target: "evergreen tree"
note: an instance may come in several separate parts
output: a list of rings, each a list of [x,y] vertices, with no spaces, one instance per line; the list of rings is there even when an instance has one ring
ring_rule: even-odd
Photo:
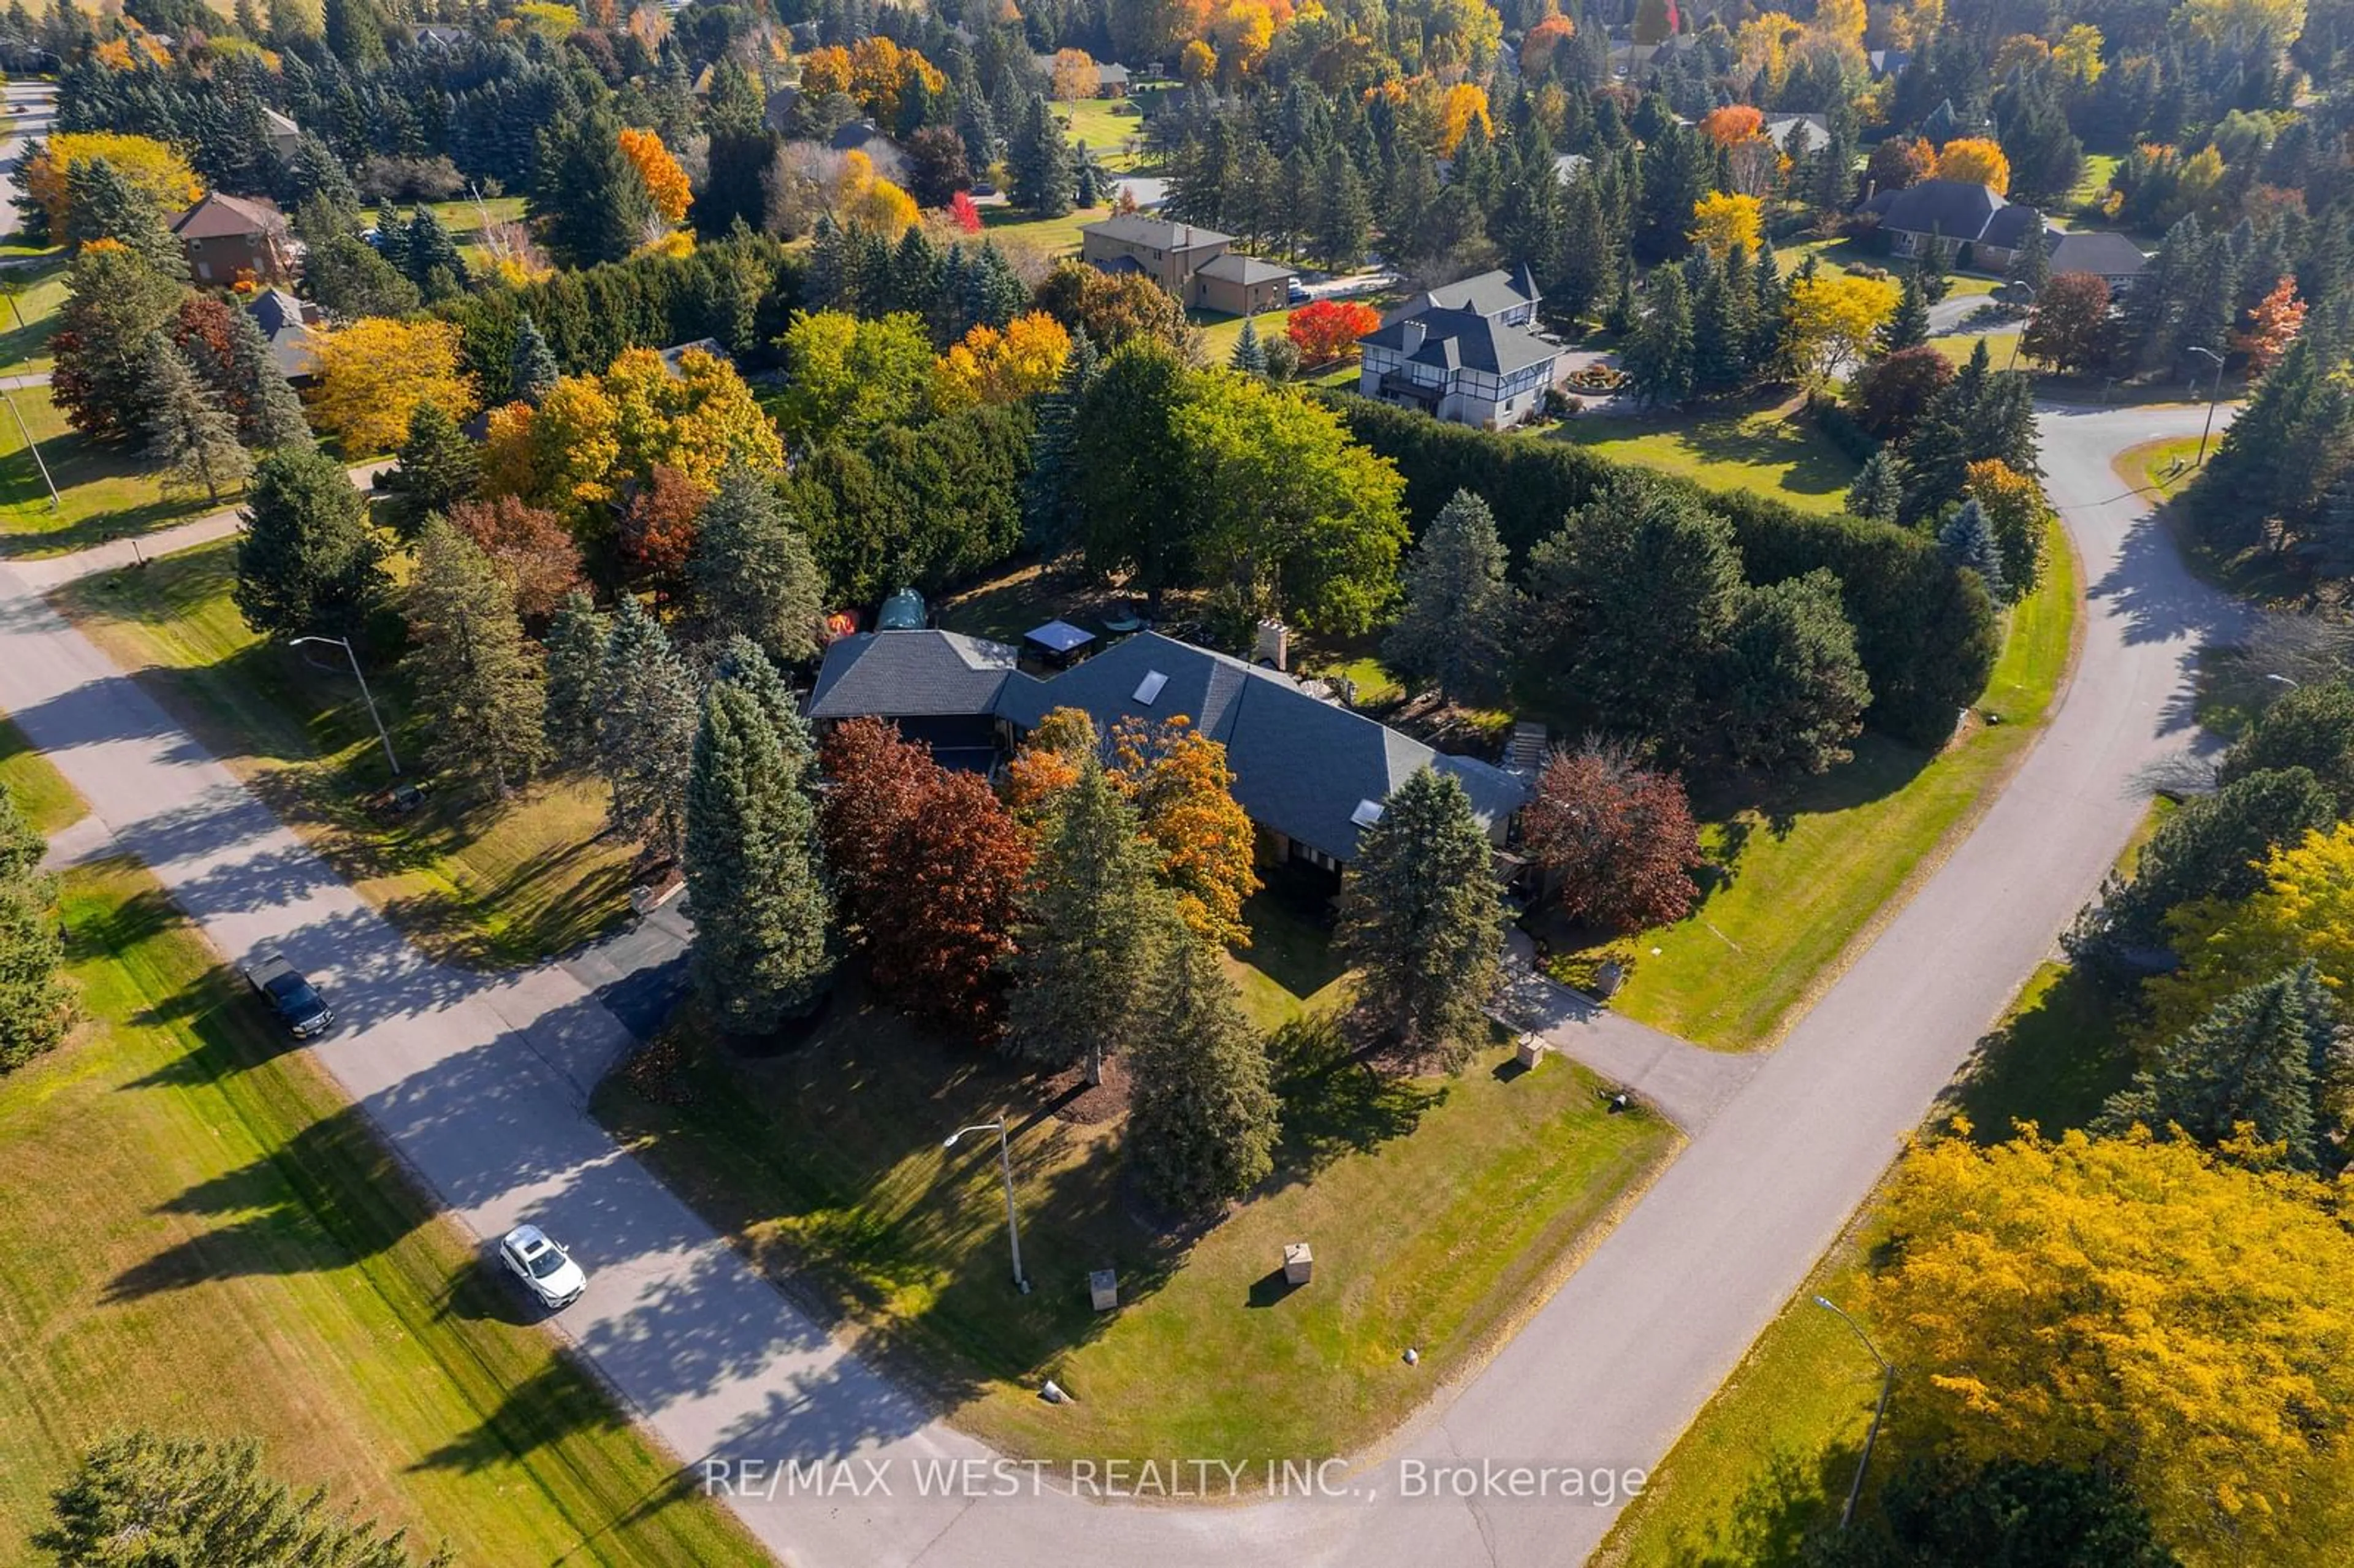
[[[546,701],[542,733],[557,765],[571,768],[585,766],[597,757],[598,724],[602,694],[604,653],[611,634],[610,620],[598,612],[587,592],[576,588],[564,599],[550,624],[546,643]]]
[[[1105,1057],[1126,1050],[1150,1033],[1152,983],[1168,944],[1182,938],[1172,900],[1157,882],[1157,857],[1141,833],[1136,813],[1091,752],[1083,760],[1037,853],[1030,897],[1016,936],[1007,1027],[1008,1048],[1023,1058],[1055,1067],[1084,1062],[1088,1083],[1100,1083]]]
[[[147,458],[161,470],[165,491],[196,490],[217,504],[224,488],[240,485],[252,471],[252,461],[238,441],[235,422],[212,392],[201,383],[183,353],[159,333],[150,343],[150,379],[153,405],[147,416]]]
[[[1504,913],[1493,868],[1492,848],[1458,779],[1426,767],[1392,792],[1375,822],[1359,831],[1357,860],[1343,877],[1335,949],[1363,971],[1355,1013],[1374,1044],[1409,1059],[1435,1059],[1450,1071],[1459,1070],[1486,1032],[1485,1009],[1500,978]]]
[[[1847,510],[1854,515],[1875,521],[1894,522],[1901,507],[1903,491],[1899,469],[1888,447],[1875,447],[1846,493]]]
[[[2103,1124],[2114,1132],[2137,1123],[2157,1131],[2175,1126],[2193,1140],[2212,1146],[2230,1140],[2241,1124],[2249,1124],[2260,1143],[2283,1145],[2288,1164],[2299,1170],[2335,1170],[2346,1154],[2333,1135],[2344,1108],[2323,1105],[2328,1085],[2316,1072],[2343,1080],[2343,1054],[2329,994],[2310,961],[2228,996],[2194,1026],[2160,1047],[2155,1059],[2105,1107]]]
[[[413,207],[405,226],[404,273],[417,283],[429,302],[449,297],[462,291],[469,276],[466,263],[458,245],[430,208],[420,205]]]
[[[2048,241],[2042,221],[2039,215],[2029,223],[2009,272],[2009,281],[2040,293],[2051,281]]]
[[[1971,496],[1941,527],[1937,535],[1940,547],[1950,565],[1978,572],[1991,597],[1999,602],[2008,598],[1999,541],[1977,498]]]
[[[1181,932],[1171,943],[1149,1001],[1150,1022],[1132,1044],[1129,1062],[1132,1085],[1126,1140],[1144,1186],[1155,1200],[1183,1214],[1206,1214],[1246,1193],[1270,1172],[1278,1124],[1266,1048],[1247,1020],[1214,946]]]
[[[258,323],[243,309],[231,309],[228,313],[229,351],[227,365],[207,368],[210,377],[237,416],[239,438],[248,448],[263,452],[285,447],[312,448],[315,440],[304,418],[300,398],[279,368]]]
[[[1104,204],[1109,199],[1108,194],[1108,181],[1086,143],[1080,141],[1072,153],[1075,174],[1073,197],[1075,206],[1080,208],[1091,208]]]
[[[1850,758],[1849,744],[1859,732],[1872,693],[1841,600],[1840,581],[1826,568],[1767,586],[1745,588],[1726,642],[1723,686],[1730,703],[1724,731],[1728,749],[1740,766],[1764,769],[1791,768],[1816,775]]]
[[[397,466],[387,475],[386,487],[394,494],[393,521],[404,537],[415,538],[431,514],[446,514],[451,506],[472,496],[480,482],[480,454],[475,443],[468,440],[446,410],[431,400],[420,400],[411,413],[406,440],[398,450]]]
[[[1469,702],[1492,697],[1501,687],[1516,607],[1506,576],[1507,556],[1491,511],[1482,498],[1466,490],[1458,492],[1439,512],[1405,565],[1405,609],[1381,648],[1384,663],[1401,674],[1431,680],[1450,701]]]
[[[1647,292],[1649,308],[1635,324],[1622,353],[1622,363],[1636,391],[1652,404],[1681,404],[1692,395],[1695,377],[1694,332],[1687,288],[1681,269],[1664,266],[1653,273]]]
[[[1042,94],[1032,93],[1008,151],[1009,194],[1013,204],[1039,217],[1060,217],[1073,209],[1074,164],[1060,125]]]
[[[1744,382],[1747,366],[1744,327],[1747,300],[1736,294],[1726,268],[1705,251],[1697,251],[1687,264],[1698,275],[1689,288],[1691,301],[1692,389],[1702,397],[1720,397],[1737,391]]]
[[[428,761],[439,771],[487,787],[502,797],[546,760],[543,724],[547,697],[544,675],[522,631],[511,591],[480,546],[439,515],[425,523],[418,536],[416,569],[404,595],[408,647],[401,664],[428,731]]]
[[[87,158],[73,164],[67,175],[69,218],[65,241],[74,250],[102,238],[119,242],[160,274],[177,280],[186,278],[186,252],[169,227],[169,219],[146,190],[130,181],[106,158]]]
[[[510,361],[510,391],[512,397],[536,408],[559,379],[560,371],[553,352],[527,310],[518,319],[514,344]]]
[[[662,627],[644,612],[633,596],[623,595],[600,663],[597,723],[597,755],[610,790],[609,815],[614,827],[669,858],[677,856],[684,824],[686,787],[699,712],[692,675]]]
[[[154,396],[149,360],[150,344],[156,332],[167,330],[185,290],[128,251],[101,249],[83,251],[70,266],[68,297],[59,311],[58,330],[51,340],[56,356],[50,393],[77,431],[104,441],[135,436],[143,431]]]
[[[55,910],[55,885],[38,869],[48,845],[22,815],[12,789],[0,785],[0,1073],[21,1065],[62,1043],[73,1018],[72,994],[61,976],[64,955],[62,936]]]
[[[1076,524],[1069,483],[1075,414],[1101,365],[1101,359],[1084,327],[1072,329],[1070,348],[1055,389],[1036,401],[1031,466],[1023,482],[1023,529],[1025,543],[1050,559],[1072,544]]]
[[[696,925],[689,970],[708,1015],[732,1034],[765,1036],[822,996],[833,965],[829,898],[818,860],[813,808],[802,784],[810,765],[805,735],[796,735],[797,753],[779,733],[770,709],[753,686],[722,678],[706,692],[695,737],[687,789],[684,867]],[[733,654],[766,664],[757,648]]]
[[[801,663],[816,652],[824,588],[806,538],[791,521],[772,485],[740,462],[723,471],[716,495],[703,511],[687,571],[702,620],[719,636],[748,636],[779,662]]]
[[[1877,334],[1879,350],[1883,354],[1892,354],[1927,343],[1931,332],[1928,302],[1924,291],[1919,269],[1907,269],[1895,311],[1882,323]]]
[[[290,447],[270,453],[256,465],[247,490],[246,526],[238,537],[235,601],[249,629],[273,636],[321,633],[352,636],[381,593],[386,580],[376,539],[368,527],[364,500],[337,461],[314,449]]]
[[[567,265],[583,268],[625,259],[660,226],[652,199],[637,169],[619,145],[619,125],[606,113],[563,118],[541,131],[535,177],[525,212],[541,229],[555,257]]]
[[[76,1471],[52,1495],[52,1521],[32,1540],[62,1568],[159,1568],[168,1564],[202,1564],[211,1568],[412,1568],[402,1533],[330,1515],[323,1488],[300,1493],[261,1473],[260,1446],[249,1438],[228,1443],[164,1437],[142,1430],[106,1438],[84,1453]]]
[[[2039,473],[2031,388],[2022,374],[1993,371],[1984,338],[1978,339],[1971,357],[1952,382],[1935,395],[1902,446],[1905,476],[1903,518],[1911,523],[1934,515],[1962,494],[1969,463],[1996,458],[2021,474]]]
[[[1315,235],[1315,250],[1329,267],[1344,270],[1353,268],[1363,258],[1371,240],[1373,216],[1371,200],[1365,184],[1346,150],[1336,144],[1326,157]]]
[[[1772,244],[1762,244],[1752,271],[1752,304],[1748,354],[1751,376],[1758,379],[1774,379],[1784,374],[1783,351],[1787,303],[1787,288],[1781,277]]]
[[[1255,317],[1246,317],[1229,358],[1229,367],[1236,371],[1263,377],[1267,374],[1268,363],[1266,349],[1257,331]]]

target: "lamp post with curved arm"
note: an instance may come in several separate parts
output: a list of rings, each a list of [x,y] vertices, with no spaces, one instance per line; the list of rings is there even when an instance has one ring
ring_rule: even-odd
[[[1882,1385],[1875,1411],[1840,1520],[1840,1529],[1844,1531],[1851,1521],[1878,1434],[1881,1429],[1893,1390],[1894,1367],[1882,1357],[1868,1336],[1846,1311],[1824,1296],[1814,1296],[1815,1304],[1835,1314],[1847,1325],[1882,1370]]]
[[[2195,344],[2188,345],[2189,352],[2202,355],[2214,361],[2216,369],[2197,458],[2193,467],[2202,467],[2216,404],[2220,397],[2220,387],[2225,366],[2224,356],[2211,349]]]
[[[306,635],[292,639],[288,645],[292,648],[313,642],[338,646],[345,651],[385,751],[391,772],[396,778],[401,774],[401,768],[351,642],[345,639],[323,635]]]
[[[1019,1293],[1029,1294],[1031,1287],[1022,1265],[1014,1187],[1011,1170],[1007,1122],[1001,1118],[961,1128],[949,1135],[942,1144],[943,1152],[953,1150],[959,1140],[969,1133],[995,1131],[1000,1143],[1001,1173],[1003,1181],[1012,1255],[1013,1281]]]

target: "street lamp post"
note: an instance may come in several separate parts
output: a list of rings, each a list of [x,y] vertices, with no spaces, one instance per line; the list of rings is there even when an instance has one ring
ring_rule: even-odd
[[[1844,1310],[1827,1298],[1817,1294],[1813,1298],[1815,1304],[1837,1315],[1850,1330],[1882,1370],[1882,1385],[1871,1425],[1840,1520],[1840,1529],[1843,1531],[1850,1526],[1893,1390],[1894,1368],[1879,1351],[1856,1321]]]
[[[387,732],[377,709],[353,646],[347,639],[318,635],[306,635],[292,639],[288,646],[296,647],[313,642],[338,646],[345,651],[383,747],[392,774],[398,777],[402,771]]]
[[[34,438],[20,411],[5,387],[0,387],[0,400],[5,400],[34,460],[49,494],[48,511],[54,512],[59,510],[61,500],[40,450],[39,444]]]
[[[2014,339],[2013,347],[2006,366],[2007,371],[2015,369],[2026,329],[2023,325],[2020,334]],[[2020,282],[2014,282],[2009,286],[2018,291],[2025,294],[2031,310],[2038,301],[2038,291],[2031,286]]]
[[[2193,467],[2202,467],[2216,404],[2220,397],[2220,387],[2225,366],[2224,356],[2200,345],[2189,345],[2189,352],[2203,355],[2214,361],[2216,369],[2197,458]]]
[[[2301,689],[2301,683],[2288,676],[2276,673],[2269,673],[2264,676],[2268,682],[2274,683],[2293,690]]]
[[[999,1139],[1001,1171],[1004,1188],[1011,1248],[1013,1282],[1021,1294],[1029,1294],[1031,1287],[1022,1265],[1014,1187],[1011,1168],[1007,1122],[1001,1118],[994,1120],[965,1127],[951,1133],[942,1143],[943,1152],[953,1150],[959,1140],[969,1133],[995,1131]]]

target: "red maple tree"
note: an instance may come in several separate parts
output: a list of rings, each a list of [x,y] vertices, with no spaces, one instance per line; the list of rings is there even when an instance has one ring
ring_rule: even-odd
[[[1563,912],[1574,920],[1617,932],[1672,922],[1689,914],[1699,895],[1691,874],[1702,863],[1696,827],[1683,785],[1676,775],[1641,767],[1622,748],[1590,742],[1579,750],[1557,752],[1543,771],[1522,817],[1523,836],[1533,857],[1545,868]]]
[[[698,536],[700,515],[710,499],[707,493],[673,467],[657,464],[652,471],[651,482],[634,494],[620,517],[619,544],[630,584],[673,601],[682,595],[684,568]]]
[[[820,764],[831,785],[821,801],[820,830],[851,935],[867,957],[875,994],[907,1014],[935,1026],[988,1039],[1002,1022],[1004,959],[1009,955],[1032,854],[1025,836],[981,777],[949,771],[883,720],[856,719],[835,727],[821,745]]]
[[[544,625],[567,594],[582,584],[581,554],[569,530],[555,513],[530,505],[510,494],[489,499],[460,502],[449,508],[449,522],[482,549],[514,596],[517,612],[534,626]]]
[[[977,205],[969,191],[960,190],[953,193],[948,205],[949,216],[956,227],[966,234],[978,235],[983,230],[983,220]]]
[[[2231,346],[2248,355],[2250,376],[2260,376],[2274,366],[2301,330],[2308,307],[2298,298],[2294,278],[2282,276],[2272,290],[2251,310],[2248,328],[2232,334]]]
[[[1286,334],[1299,349],[1303,366],[1313,366],[1336,361],[1353,349],[1357,340],[1381,327],[1380,312],[1362,301],[1320,300],[1299,307],[1288,319]]]

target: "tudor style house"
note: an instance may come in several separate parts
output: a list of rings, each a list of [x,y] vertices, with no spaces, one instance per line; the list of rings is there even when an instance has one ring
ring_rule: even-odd
[[[1442,753],[1353,711],[1311,694],[1289,675],[1150,632],[1136,634],[1066,670],[1037,677],[1023,671],[1013,647],[937,630],[881,630],[840,640],[829,647],[808,703],[809,718],[821,730],[855,716],[886,718],[948,766],[982,770],[1011,751],[1054,709],[1084,710],[1106,739],[1123,719],[1160,722],[1178,715],[1225,747],[1235,798],[1255,824],[1262,863],[1307,865],[1334,874],[1356,858],[1359,832],[1378,820],[1388,795],[1423,767],[1436,768],[1459,779],[1498,847],[1526,795],[1521,780],[1487,762]]]
[[[1542,296],[1527,266],[1512,270],[1496,270],[1416,295],[1389,315],[1381,328],[1359,340],[1362,355],[1359,390],[1363,396],[1422,409],[1438,418],[1493,429],[1518,424],[1540,408],[1555,378],[1561,350],[1530,331]]]
[[[1081,260],[1104,271],[1140,271],[1187,306],[1237,315],[1252,315],[1283,308],[1294,270],[1233,251],[1233,237],[1197,226],[1128,213],[1085,225],[1081,228]]]

